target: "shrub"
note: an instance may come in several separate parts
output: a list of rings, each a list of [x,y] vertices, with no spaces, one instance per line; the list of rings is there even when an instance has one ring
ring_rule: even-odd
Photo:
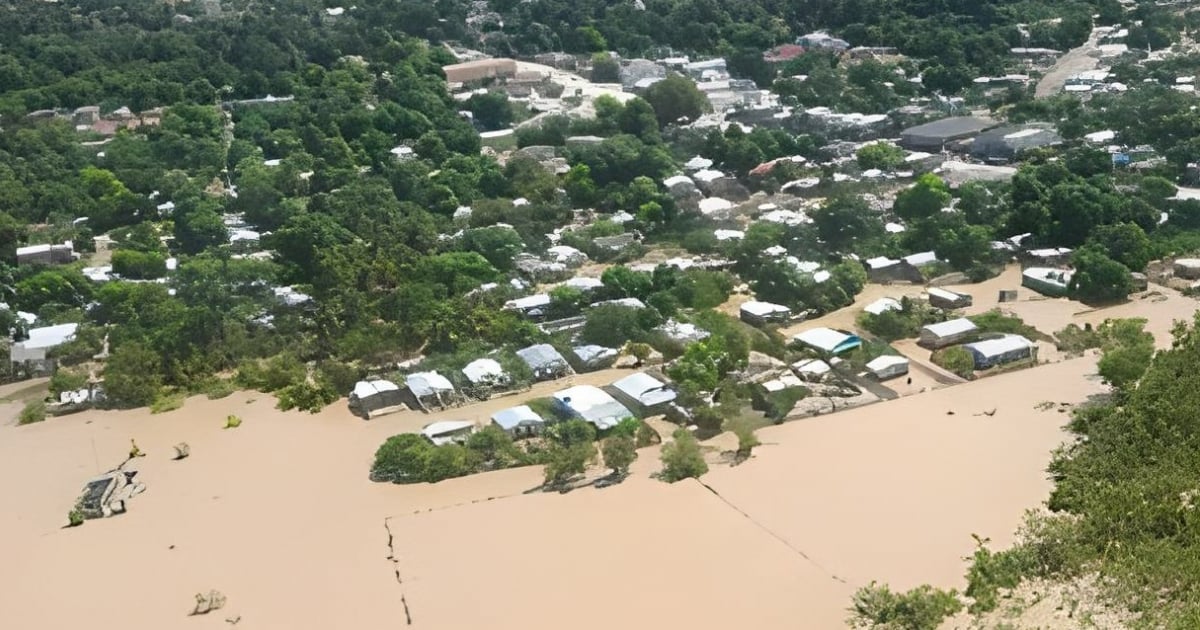
[[[302,382],[307,378],[307,370],[303,363],[295,356],[288,353],[284,353],[271,358],[265,361],[255,360],[244,361],[239,367],[236,379],[237,383],[245,387],[266,393],[274,392],[295,383]]]
[[[898,630],[936,630],[945,618],[959,611],[963,607],[953,591],[943,591],[924,584],[905,593],[895,593],[886,586],[873,583],[855,592],[849,624],[857,628],[894,628]]]
[[[744,460],[750,456],[753,448],[761,444],[755,432],[755,426],[750,422],[743,419],[739,419],[730,423],[729,430],[734,433],[738,440],[738,447],[736,455],[739,460]]]
[[[76,527],[82,525],[85,519],[82,511],[78,505],[77,505],[71,509],[68,514],[68,527]]]
[[[316,413],[340,398],[339,394],[326,387],[312,384],[306,381],[302,381],[288,386],[276,391],[278,409],[286,411],[292,409]]]
[[[1080,328],[1074,324],[1070,324],[1055,335],[1056,348],[1070,356],[1077,356],[1089,349],[1100,347],[1103,340],[1100,334],[1090,324],[1086,324],[1085,328]]]
[[[596,456],[596,446],[590,442],[582,442],[565,446],[561,444],[554,444],[544,455],[545,466],[544,473],[545,482],[548,486],[561,485],[577,475],[582,474],[586,471],[588,465]]]
[[[424,480],[431,483],[470,474],[474,468],[471,463],[470,451],[458,444],[447,444],[442,446],[435,447],[430,450],[425,461]]]
[[[522,464],[526,461],[524,454],[513,442],[512,438],[502,429],[494,425],[490,425],[470,435],[464,446],[473,453],[475,459],[481,464],[486,464],[488,468],[499,469]]]
[[[231,414],[227,416],[226,420],[225,429],[231,429],[236,428],[241,426],[242,420],[239,416]]]
[[[163,413],[179,409],[183,406],[186,399],[185,394],[181,392],[177,392],[171,393],[161,392],[151,404],[150,409],[152,414],[156,414]]]
[[[611,469],[613,473],[622,476],[628,474],[629,468],[636,459],[638,455],[635,448],[635,442],[631,437],[625,436],[609,437],[603,442],[601,450],[605,466]]]
[[[63,392],[76,391],[86,386],[88,381],[86,374],[67,369],[58,369],[51,378],[49,385],[51,394],[57,395]]]
[[[400,434],[389,438],[377,449],[370,475],[371,481],[398,483],[415,483],[424,481],[427,462],[434,447],[420,435],[412,434]]]
[[[654,429],[647,424],[643,422],[638,427],[635,437],[635,442],[636,448],[641,448],[662,442],[661,438]]]
[[[688,478],[698,478],[708,472],[708,466],[704,459],[699,442],[688,430],[680,428],[673,435],[674,441],[664,446],[662,450],[661,459],[664,466],[662,473],[662,478],[671,483]]]
[[[18,420],[18,425],[25,425],[44,421],[46,417],[46,406],[44,401],[40,400],[36,400],[27,404],[22,410],[19,415]]]
[[[965,594],[974,599],[969,612],[976,613],[991,611],[997,606],[1000,589],[1012,589],[1018,585],[1025,571],[1029,568],[1025,552],[1020,546],[1000,552],[993,552],[986,547],[983,541],[977,538],[977,548],[971,559],[971,565],[967,573],[968,585]]]
[[[224,379],[214,379],[204,384],[201,391],[211,400],[221,399],[232,395],[236,390],[236,386],[233,381]]]

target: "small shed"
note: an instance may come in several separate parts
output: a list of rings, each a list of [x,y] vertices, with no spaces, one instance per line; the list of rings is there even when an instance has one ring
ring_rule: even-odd
[[[882,355],[867,363],[865,367],[875,378],[881,381],[907,374],[909,370],[909,361],[906,357],[895,355]]]
[[[997,338],[983,340],[963,345],[966,349],[970,351],[974,359],[975,369],[980,370],[999,365],[1027,359],[1036,359],[1037,353],[1037,344],[1022,336],[1013,334],[1007,334]]]
[[[384,415],[406,410],[407,397],[403,389],[391,381],[379,379],[360,381],[355,385],[349,397],[349,405],[351,412],[367,420]]]
[[[792,342],[797,343],[830,354],[840,354],[852,350],[861,346],[861,339],[856,335],[825,327],[819,327],[804,331],[793,337]]]
[[[791,309],[786,306],[762,301],[748,301],[740,306],[739,312],[741,320],[754,325],[763,325],[767,323],[787,321],[791,314]]]
[[[571,349],[577,360],[575,367],[578,371],[588,371],[610,366],[619,354],[617,349],[593,344],[575,346]]]
[[[510,300],[504,304],[504,309],[516,311],[527,317],[534,318],[539,318],[544,316],[547,308],[551,302],[551,297],[547,294],[536,294]]]
[[[529,437],[540,435],[545,425],[545,420],[525,404],[500,411],[491,416],[492,424],[500,428],[514,438]]]
[[[629,408],[636,410],[647,416],[664,408],[670,403],[676,399],[676,392],[669,388],[667,384],[644,372],[637,372],[612,383],[611,390],[615,398]]]
[[[464,420],[436,421],[428,425],[421,430],[421,435],[437,446],[455,443],[463,443],[474,432],[476,427],[474,423]]]
[[[930,287],[926,291],[930,305],[938,308],[947,309],[957,309],[971,306],[973,301],[972,296],[965,294],[937,287]]]
[[[931,348],[940,348],[961,342],[970,336],[978,332],[978,327],[970,320],[966,318],[958,318],[944,322],[926,325],[920,330],[919,341],[920,345]]]
[[[538,344],[516,351],[517,356],[530,367],[536,380],[540,381],[558,378],[573,373],[566,359],[552,346],[548,344]]]

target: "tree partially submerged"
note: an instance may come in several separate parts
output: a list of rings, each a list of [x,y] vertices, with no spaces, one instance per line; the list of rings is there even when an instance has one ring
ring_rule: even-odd
[[[708,472],[708,466],[705,461],[701,447],[698,441],[692,433],[686,429],[680,427],[673,435],[673,441],[663,446],[661,456],[661,460],[663,464],[662,478],[671,483],[689,478],[698,478]]]

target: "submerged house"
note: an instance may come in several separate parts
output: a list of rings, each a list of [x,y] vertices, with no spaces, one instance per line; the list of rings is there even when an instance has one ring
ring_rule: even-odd
[[[611,390],[617,400],[625,404],[628,408],[636,410],[643,415],[648,415],[659,412],[676,399],[676,393],[665,383],[644,372],[638,372],[615,381],[611,386]]]
[[[947,309],[953,309],[964,308],[972,305],[973,299],[970,295],[936,287],[930,287],[926,291],[930,305],[938,308]]]
[[[74,251],[72,241],[66,241],[61,244],[43,244],[20,247],[16,248],[16,259],[18,266],[30,264],[68,264],[80,258]]]
[[[580,418],[592,424],[599,430],[606,430],[616,426],[624,419],[634,417],[633,413],[609,394],[597,387],[588,385],[579,385],[552,394],[559,407],[569,415]]]
[[[927,325],[922,328],[919,335],[919,344],[929,348],[940,348],[959,343],[978,332],[978,327],[970,320],[966,318],[959,318],[943,322]]]
[[[406,376],[405,383],[417,408],[428,411],[429,407],[444,408],[457,401],[457,393],[450,381],[445,377],[433,371],[411,374]]]
[[[478,387],[505,387],[510,384],[511,379],[500,364],[496,360],[488,358],[481,358],[467,364],[461,371],[471,384]]]
[[[548,344],[539,344],[516,351],[517,356],[528,365],[537,381],[554,379],[571,374],[572,370],[566,359],[552,346]]]
[[[909,370],[909,361],[906,357],[895,355],[882,355],[867,363],[865,367],[876,379],[881,381],[907,374]]]
[[[998,365],[1029,359],[1037,360],[1037,344],[1022,336],[1013,334],[1007,334],[997,338],[987,339],[963,345],[973,356],[976,370],[986,369]]]
[[[529,437],[539,435],[545,427],[545,420],[527,405],[523,405],[499,411],[491,416],[492,424],[500,428],[514,438]]]
[[[359,381],[355,386],[349,397],[349,406],[352,413],[369,420],[375,417],[406,410],[406,403],[408,398],[404,389],[392,382],[383,379]]]
[[[429,424],[421,430],[421,435],[431,442],[436,446],[440,446],[453,443],[463,443],[476,429],[475,424],[469,421],[461,420],[451,420],[447,421],[439,421]]]

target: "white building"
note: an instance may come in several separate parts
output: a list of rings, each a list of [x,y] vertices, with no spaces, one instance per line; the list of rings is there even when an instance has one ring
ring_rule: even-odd
[[[28,331],[28,339],[20,342],[13,343],[10,350],[11,363],[18,364],[29,362],[34,369],[41,371],[52,367],[52,362],[46,357],[49,351],[73,339],[78,329],[78,323],[69,323],[45,327],[33,328]]]
[[[997,338],[983,340],[963,345],[971,352],[975,363],[975,369],[980,370],[1003,364],[1026,359],[1036,359],[1037,353],[1037,344],[1022,336],[1013,334],[1007,334]]]
[[[792,342],[796,343],[830,354],[839,354],[861,346],[861,340],[859,336],[825,327],[818,327],[801,332],[792,338]]]
[[[879,299],[864,307],[864,312],[874,315],[878,315],[890,310],[901,310],[902,306],[900,302],[892,298],[885,297]]]
[[[790,308],[777,304],[759,301],[749,301],[739,306],[740,318],[748,323],[761,325],[770,322],[776,322],[785,321],[791,314]]]

